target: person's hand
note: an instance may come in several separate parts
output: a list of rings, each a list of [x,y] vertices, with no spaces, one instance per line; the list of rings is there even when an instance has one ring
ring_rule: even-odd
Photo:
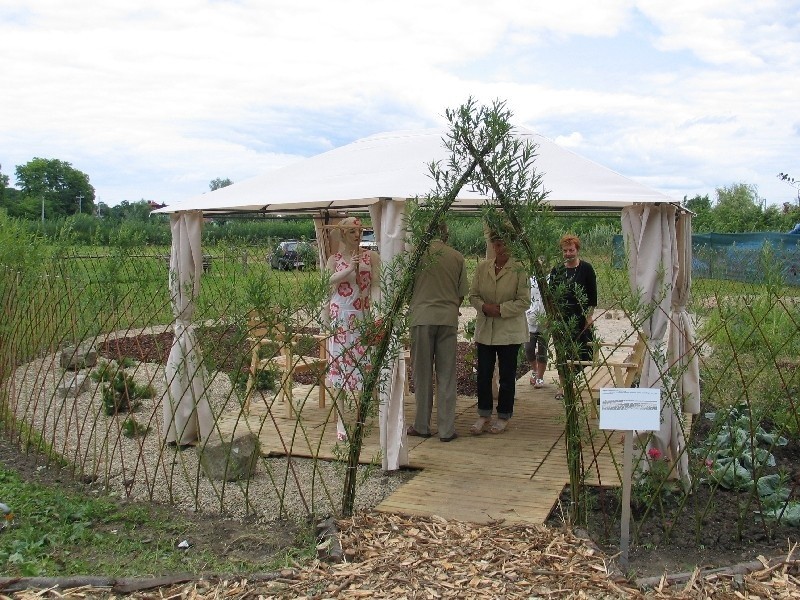
[[[500,309],[500,304],[484,303],[482,306],[482,311],[486,316],[491,317],[498,318],[501,316]]]

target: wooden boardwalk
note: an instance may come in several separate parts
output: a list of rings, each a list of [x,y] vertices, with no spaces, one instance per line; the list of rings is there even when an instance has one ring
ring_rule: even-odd
[[[569,480],[566,461],[563,405],[554,396],[556,389],[552,383],[539,390],[533,389],[526,376],[518,381],[514,415],[505,434],[470,436],[469,427],[477,417],[475,399],[462,397],[458,399],[456,425],[459,439],[443,444],[436,435],[428,439],[409,437],[409,467],[421,471],[377,506],[377,510],[424,516],[437,515],[446,518],[480,523],[500,519],[510,522],[542,524],[556,506],[560,495]],[[330,407],[318,408],[316,388],[295,387],[295,402],[303,403],[301,421],[289,416],[286,403],[275,403],[269,411],[266,406],[254,407],[246,421],[236,422],[234,417],[223,418],[219,425],[224,435],[244,427],[258,433],[264,455],[286,455],[332,459],[335,455],[336,437],[334,420]],[[598,431],[596,420],[588,420],[583,447],[588,483],[620,486],[622,446],[620,433]],[[379,437],[376,423],[366,437],[362,457],[366,463],[379,456]],[[412,423],[415,408],[413,395],[407,395],[405,403],[406,423]],[[548,373],[545,381],[552,381],[555,374]],[[432,429],[436,432],[435,406]],[[612,455],[620,465],[615,467]]]

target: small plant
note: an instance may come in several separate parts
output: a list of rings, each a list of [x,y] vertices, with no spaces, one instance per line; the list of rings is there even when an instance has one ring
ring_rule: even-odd
[[[474,380],[477,377],[476,368],[476,361],[477,359],[475,346],[473,343],[465,355],[465,361],[470,368],[470,372]],[[464,328],[464,337],[469,341],[474,339],[477,320],[475,317],[465,323]]]
[[[775,467],[776,463],[775,458],[768,449],[759,445],[774,446],[783,446],[788,443],[788,439],[766,432],[760,424],[754,423],[750,410],[746,403],[742,403],[721,414],[720,420],[721,424],[706,440],[705,447],[695,451],[702,454],[708,472],[706,481],[720,486],[726,489],[748,490],[758,483],[763,476],[759,476],[767,467]]]
[[[111,381],[104,385],[102,389],[102,399],[105,415],[110,416],[123,412],[132,412],[141,405],[140,399],[153,397],[155,393],[152,385],[138,386],[133,379],[132,375],[128,374],[120,368],[116,372]]]
[[[114,378],[120,369],[129,368],[135,366],[135,362],[132,358],[124,357],[118,361],[114,360],[106,361],[101,361],[98,365],[96,369],[91,372],[90,377],[94,382],[111,382]]]
[[[129,438],[144,437],[150,431],[150,427],[139,423],[134,417],[130,416],[124,420],[121,426],[123,435]]]
[[[631,490],[631,505],[640,510],[649,508],[657,503],[662,511],[664,501],[669,500],[676,491],[676,485],[669,479],[672,468],[671,461],[657,448],[648,448],[647,455],[648,469],[642,472],[638,478],[633,482]]]

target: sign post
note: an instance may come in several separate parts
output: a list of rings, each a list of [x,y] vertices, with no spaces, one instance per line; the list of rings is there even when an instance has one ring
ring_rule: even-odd
[[[630,528],[630,509],[634,431],[656,431],[660,429],[660,416],[661,390],[657,388],[602,388],[600,394],[599,430],[615,430],[624,432],[624,442],[620,554],[620,562],[623,567],[628,567],[629,534]]]

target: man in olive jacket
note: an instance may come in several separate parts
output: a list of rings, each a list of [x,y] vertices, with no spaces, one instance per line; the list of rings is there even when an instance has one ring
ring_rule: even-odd
[[[410,304],[410,316],[413,366],[416,406],[415,423],[406,430],[409,436],[430,437],[430,421],[433,399],[433,373],[435,365],[438,434],[441,441],[448,442],[458,437],[455,430],[456,386],[456,354],[459,308],[468,290],[467,276],[464,258],[460,253],[446,244],[448,233],[446,224],[442,223],[439,230],[439,239],[433,239],[417,274]]]

